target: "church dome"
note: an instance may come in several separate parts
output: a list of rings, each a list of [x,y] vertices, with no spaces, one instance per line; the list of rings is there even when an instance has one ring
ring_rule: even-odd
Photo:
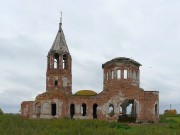
[[[90,90],[79,90],[81,91],[77,91],[74,95],[81,96],[93,96],[98,94],[94,91]]]

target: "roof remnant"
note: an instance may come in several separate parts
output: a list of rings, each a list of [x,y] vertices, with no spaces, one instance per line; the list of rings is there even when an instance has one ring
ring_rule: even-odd
[[[122,57],[117,57],[113,59],[104,63],[103,65],[102,63],[102,67],[103,69],[105,65],[114,63],[115,62],[119,62],[128,63],[132,63],[138,66],[142,66],[140,63],[130,58]]]

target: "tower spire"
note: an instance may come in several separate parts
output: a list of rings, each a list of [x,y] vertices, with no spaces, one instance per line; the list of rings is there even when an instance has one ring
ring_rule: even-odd
[[[61,14],[60,18],[59,27],[56,37],[50,50],[50,51],[63,52],[69,53],[68,46],[67,46],[65,38],[62,27],[62,12],[60,12]]]
[[[60,19],[59,28],[60,33],[62,29],[62,10],[60,13]]]

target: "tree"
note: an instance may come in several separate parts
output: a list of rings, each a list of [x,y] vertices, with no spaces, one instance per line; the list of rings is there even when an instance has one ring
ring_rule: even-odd
[[[4,114],[1,108],[0,109],[0,115]]]

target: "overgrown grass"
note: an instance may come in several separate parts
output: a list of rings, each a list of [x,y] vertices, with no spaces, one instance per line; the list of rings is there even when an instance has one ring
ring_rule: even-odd
[[[0,115],[0,135],[180,135],[180,117],[161,117],[161,123],[151,124],[132,124],[134,125],[128,124],[123,124],[115,122],[108,122],[96,120],[83,120],[61,119],[53,119],[49,120],[45,119],[21,119],[19,115],[6,114],[4,115]]]

